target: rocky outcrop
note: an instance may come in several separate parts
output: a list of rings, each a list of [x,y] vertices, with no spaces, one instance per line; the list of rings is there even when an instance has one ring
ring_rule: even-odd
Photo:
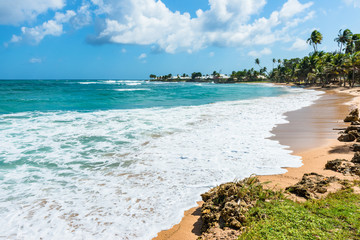
[[[304,174],[302,180],[293,186],[287,187],[286,190],[300,197],[302,197],[306,199],[317,199],[321,197],[321,195],[327,192],[327,188],[330,183],[338,181],[339,180],[335,177],[325,177],[319,174],[315,173],[307,173],[309,174]]]
[[[351,111],[348,116],[345,117],[344,122],[355,122],[359,121],[359,110],[357,109],[355,109]]]
[[[355,165],[355,164],[345,159],[336,159],[334,160],[328,161],[326,165],[325,164],[325,169],[335,171],[343,174],[346,175],[352,174],[352,169]]]
[[[355,152],[354,156],[351,161],[351,162],[356,164],[360,164],[360,152],[358,151],[356,152]]]
[[[256,177],[252,177],[236,182],[226,183],[212,189],[208,192],[201,195],[204,202],[201,211],[201,217],[203,221],[202,231],[205,232],[214,227],[226,230],[232,229],[241,231],[246,220],[246,213],[259,201],[263,201],[273,199],[277,196],[273,191],[265,189]]]
[[[353,144],[353,147],[352,145],[351,150],[355,152],[359,152],[360,150],[360,145],[358,144]]]
[[[360,155],[356,156],[358,157],[354,157],[352,161],[350,161],[343,159],[339,159],[328,161],[325,167],[325,169],[335,171],[341,173],[345,175],[349,175],[353,176],[355,175],[360,176],[360,162],[358,162],[359,160]]]
[[[358,134],[354,135],[350,133],[346,134],[343,134],[338,137],[338,141],[343,142],[352,142],[356,140],[357,139],[357,135]]]

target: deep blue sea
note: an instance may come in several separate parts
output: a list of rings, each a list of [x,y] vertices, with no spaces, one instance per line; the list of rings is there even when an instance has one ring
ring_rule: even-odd
[[[193,206],[200,198],[200,194],[221,183],[243,178],[253,174],[265,174],[284,173],[283,167],[297,167],[301,165],[300,157],[290,155],[290,151],[276,141],[267,139],[272,136],[271,131],[277,124],[287,123],[283,113],[311,105],[321,94],[315,91],[264,84],[167,83],[134,80],[0,80],[0,238],[16,239],[151,239],[161,230],[166,229],[179,222],[185,210]]]

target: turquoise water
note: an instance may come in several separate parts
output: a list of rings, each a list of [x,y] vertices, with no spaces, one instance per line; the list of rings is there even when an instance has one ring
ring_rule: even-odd
[[[197,83],[160,83],[144,81],[100,80],[0,80],[0,113],[9,113],[29,111],[52,111],[56,110],[85,111],[107,110],[114,109],[128,109],[141,108],[182,106],[199,105],[222,101],[226,101],[250,99],[262,97],[277,96],[286,92],[281,88],[270,88],[265,86],[241,84],[219,85],[208,83],[199,84]]]
[[[300,89],[274,86],[270,84],[242,84],[220,85],[208,83],[162,83],[142,81],[107,80],[41,80],[37,81],[15,80],[10,81],[0,80],[0,238],[19,239],[151,239],[161,230],[169,228],[180,221],[184,211],[195,205],[200,198],[200,194],[221,183],[243,178],[253,174],[276,174],[285,172],[284,167],[300,167],[301,160],[275,141],[268,139],[275,124],[286,123],[284,113],[310,105],[319,97],[319,92]]]

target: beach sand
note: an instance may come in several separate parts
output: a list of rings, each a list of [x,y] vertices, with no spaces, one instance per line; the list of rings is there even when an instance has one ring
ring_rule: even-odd
[[[325,176],[336,176],[342,179],[350,178],[338,173],[323,169],[327,161],[339,158],[352,159],[353,153],[348,148],[354,143],[342,143],[336,140],[339,132],[332,129],[348,126],[342,121],[352,108],[359,107],[360,99],[360,88],[347,89],[345,88],[340,88],[333,90],[327,90],[325,94],[311,106],[285,114],[289,123],[279,125],[272,130],[275,136],[270,139],[279,141],[282,145],[289,146],[289,149],[293,151],[293,154],[302,157],[303,166],[299,168],[287,168],[288,172],[280,175],[258,176],[262,182],[269,182],[266,186],[277,189],[283,189],[300,181],[304,173],[316,172]],[[154,240],[163,240],[167,239],[176,240],[195,240],[201,235],[200,231],[201,225],[200,213],[201,201],[198,207],[193,208],[185,212],[182,221],[171,229],[160,232]]]

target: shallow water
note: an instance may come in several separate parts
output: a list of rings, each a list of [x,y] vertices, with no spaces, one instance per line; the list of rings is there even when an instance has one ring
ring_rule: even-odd
[[[285,88],[264,84],[238,84],[228,85],[177,83],[152,83],[143,81],[98,80],[80,81],[0,81],[1,96],[0,101],[0,185],[2,189],[0,193],[0,237],[19,239],[69,239],[151,239],[159,231],[170,227],[180,221],[184,210],[190,208],[201,198],[199,194],[220,183],[246,177],[252,174],[265,174],[284,173],[283,167],[301,166],[301,161],[277,142],[269,139],[273,126],[285,122],[283,114],[309,105],[319,97],[319,92],[309,90]]]

